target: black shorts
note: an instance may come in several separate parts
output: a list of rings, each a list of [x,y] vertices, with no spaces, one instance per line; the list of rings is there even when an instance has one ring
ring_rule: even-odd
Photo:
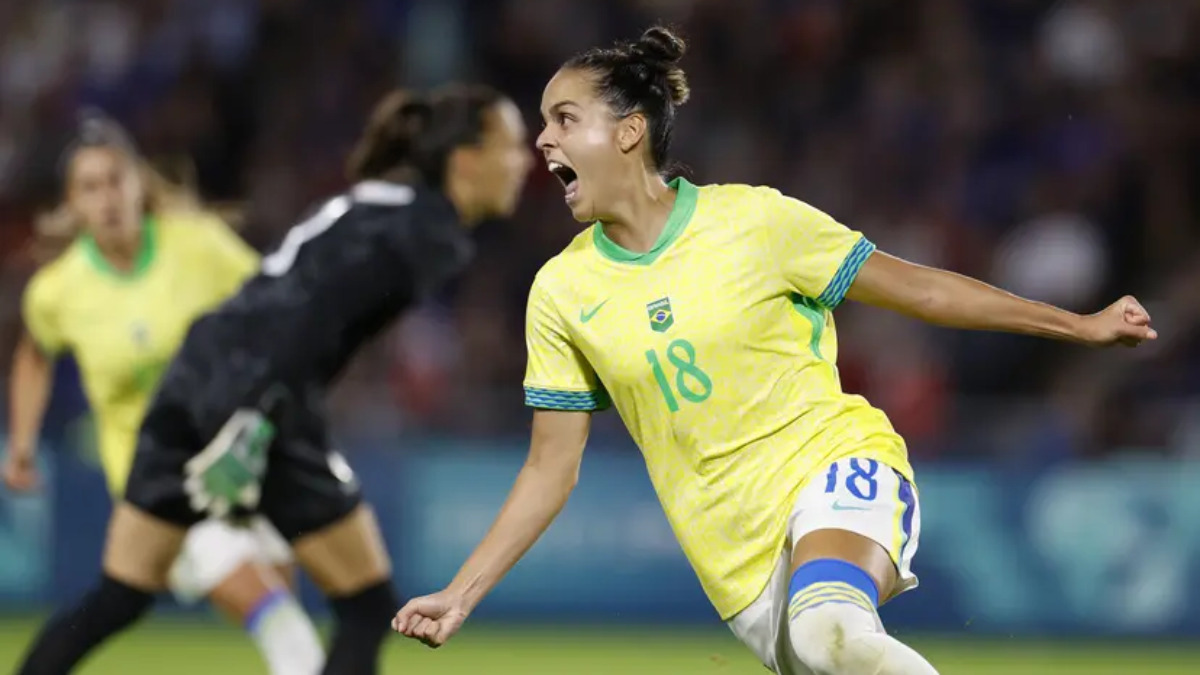
[[[206,447],[237,409],[254,405],[263,387],[250,383],[240,383],[215,369],[189,367],[183,353],[168,370],[143,421],[132,471],[128,480],[124,498],[129,503],[157,517],[185,527],[203,520],[207,514],[193,510],[184,488],[186,462]],[[324,392],[287,390],[282,399],[267,413],[276,426],[276,437],[268,452],[268,462],[257,512],[268,519],[289,542],[321,529],[345,517],[362,502],[357,481],[341,456],[329,447],[323,408]]]

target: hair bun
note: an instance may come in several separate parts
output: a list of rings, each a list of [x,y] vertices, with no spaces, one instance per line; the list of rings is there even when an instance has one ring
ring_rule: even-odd
[[[682,57],[686,50],[686,42],[666,27],[656,26],[646,30],[639,39],[631,48],[631,52],[635,57],[660,67],[669,67],[677,63]]]

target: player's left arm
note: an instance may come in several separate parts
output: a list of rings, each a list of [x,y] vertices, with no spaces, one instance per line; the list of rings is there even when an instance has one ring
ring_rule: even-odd
[[[975,279],[945,270],[918,265],[880,252],[875,252],[864,261],[846,293],[846,298],[901,313],[937,325],[961,329],[1002,331],[1070,341],[1095,346],[1125,345],[1134,346],[1157,337],[1156,331],[1150,327],[1150,315],[1135,298],[1127,295],[1096,314],[1080,315],[1043,303],[1025,299]]]
[[[1028,300],[963,275],[911,263],[878,251],[862,234],[849,229],[818,209],[772,190],[763,192],[760,210],[766,215],[766,252],[775,258],[783,278],[797,291],[830,310],[847,299],[891,310],[943,327],[1018,333],[1102,346],[1121,344],[1132,346],[1157,337],[1145,308],[1128,295],[1096,314],[1080,315],[1043,303]]]

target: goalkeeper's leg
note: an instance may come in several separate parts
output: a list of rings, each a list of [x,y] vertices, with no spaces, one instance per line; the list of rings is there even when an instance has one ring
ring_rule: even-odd
[[[155,594],[166,587],[168,572],[182,544],[186,529],[158,519],[126,503],[122,503],[115,508],[110,525],[104,558],[104,573],[90,591],[74,604],[60,611],[43,626],[17,673],[21,675],[66,675],[97,646],[134,623],[150,609]]]

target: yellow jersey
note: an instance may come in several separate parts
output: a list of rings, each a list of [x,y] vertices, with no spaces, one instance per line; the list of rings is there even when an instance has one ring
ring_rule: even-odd
[[[145,220],[142,246],[131,271],[122,273],[110,265],[89,235],[80,236],[61,256],[37,272],[23,293],[22,312],[27,330],[43,352],[52,357],[70,351],[77,361],[88,401],[97,420],[100,458],[111,493],[120,496],[132,465],[140,423],[159,379],[195,319],[234,293],[258,267],[258,254],[214,216],[201,212],[172,212]]]
[[[614,405],[640,449],[664,511],[706,593],[723,619],[729,619],[760,595],[777,564],[786,537],[786,523],[801,487],[816,471],[847,455],[876,459],[912,479],[906,447],[886,417],[863,398],[842,392],[836,365],[837,345],[832,314],[875,246],[818,209],[768,188],[737,185],[696,186],[677,178],[675,204],[659,240],[648,253],[633,253],[612,242],[597,223],[585,231],[540,270],[530,291],[526,324],[528,363],[524,385],[526,404],[537,409],[592,411]]]

